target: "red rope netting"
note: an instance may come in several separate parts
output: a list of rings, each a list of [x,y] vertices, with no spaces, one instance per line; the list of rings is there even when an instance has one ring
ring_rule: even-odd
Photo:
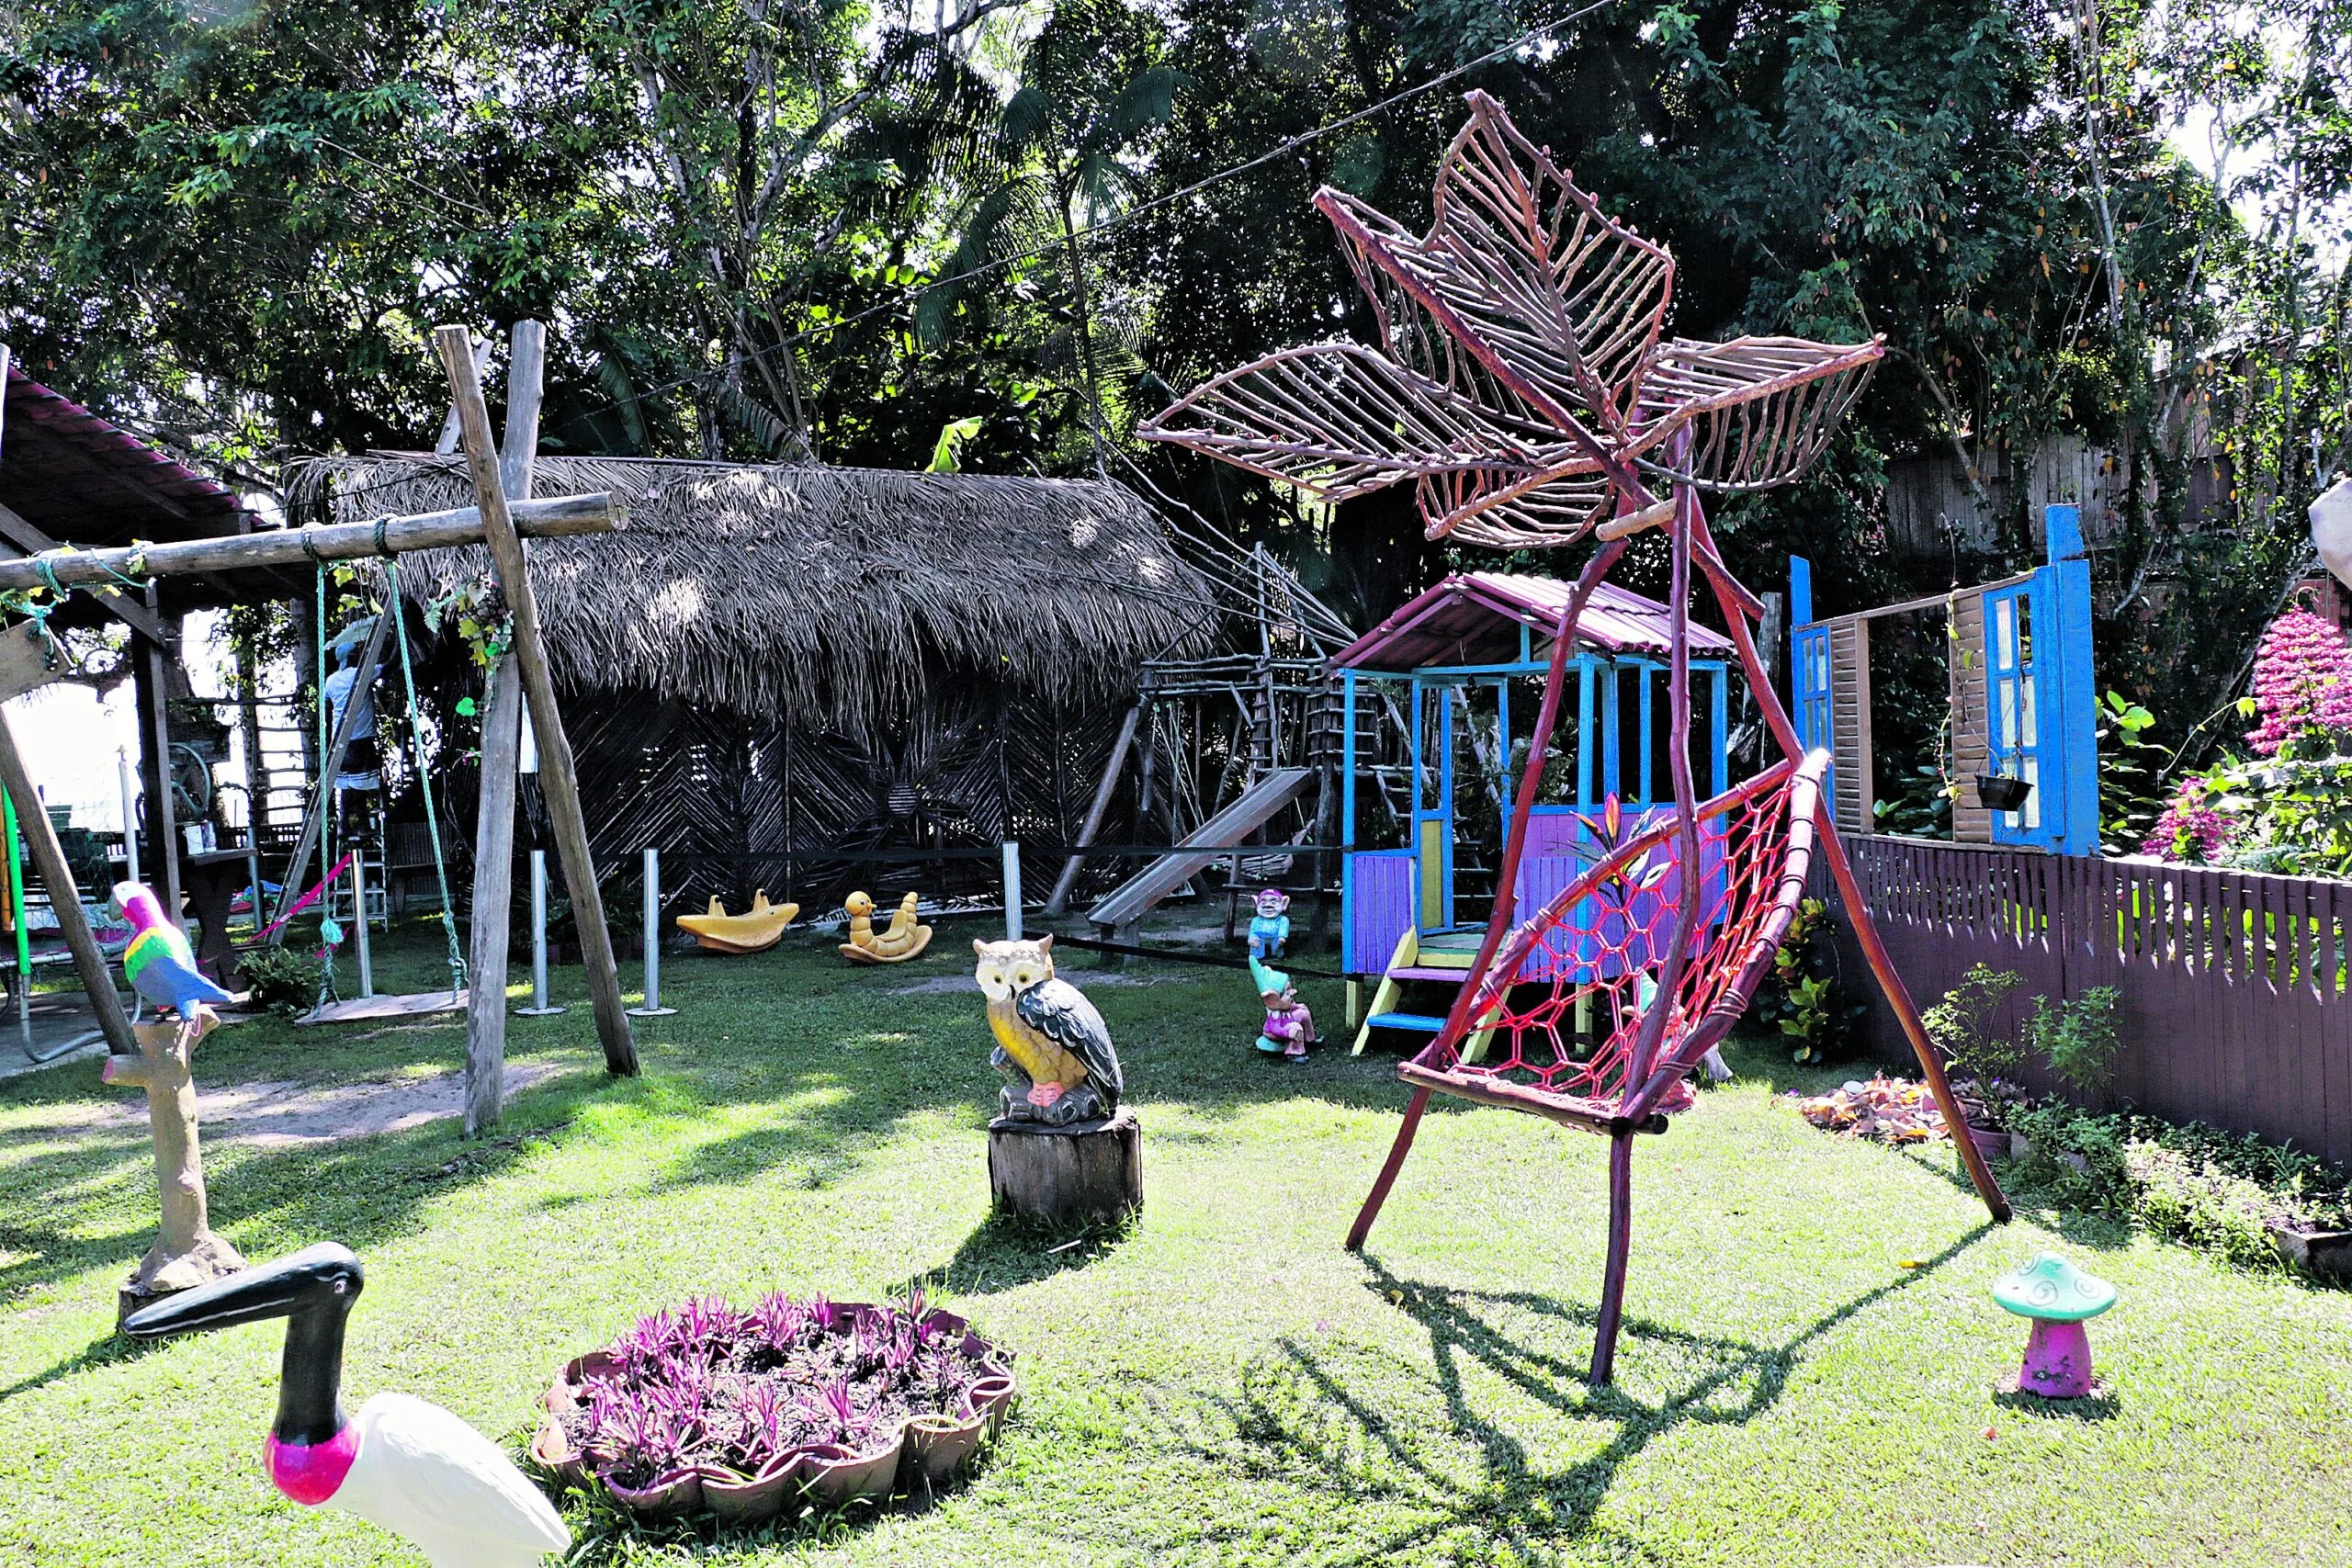
[[[1800,762],[1785,761],[1697,807],[1700,920],[1660,1027],[1645,1037],[1684,898],[1676,808],[1630,819],[1612,799],[1597,817],[1579,817],[1576,838],[1584,870],[1506,938],[1493,962],[1431,1043],[1400,1070],[1408,1082],[1599,1129],[1622,1117],[1640,1123],[1690,1104],[1688,1073],[1737,1021],[1769,966],[1804,893],[1826,753],[1816,751]]]

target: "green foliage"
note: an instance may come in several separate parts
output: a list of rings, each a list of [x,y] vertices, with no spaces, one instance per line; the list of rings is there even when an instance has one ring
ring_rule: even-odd
[[[257,947],[243,954],[239,963],[253,1003],[282,1017],[293,1017],[311,1010],[318,1003],[323,966],[316,957],[288,945]]]
[[[1922,1022],[1930,1040],[1942,1051],[1953,1074],[1976,1079],[1982,1086],[2012,1072],[2027,1057],[2025,1049],[2014,1040],[1993,1033],[1993,1018],[2023,980],[2016,971],[1996,971],[1982,963],[1973,965],[1956,987],[1922,1012]]]
[[[1777,1024],[1781,1033],[1793,1041],[1792,1060],[1800,1064],[1822,1064],[1830,1060],[1849,1045],[1867,1005],[1852,996],[1839,979],[1832,921],[1822,899],[1804,899],[1775,955],[1772,969],[1756,997],[1755,1017]]]
[[[2144,738],[2157,723],[2151,710],[2110,690],[2106,693],[2096,716],[2102,851],[2113,856],[2136,852],[2165,804],[2161,782],[2168,762],[2163,747]]]
[[[2038,996],[2025,1030],[2026,1037],[2057,1077],[2081,1092],[2095,1092],[2107,1085],[2120,1042],[2115,1015],[2121,997],[2119,987],[2095,986],[2072,1001]]]
[[[2246,1268],[2273,1270],[2281,1265],[2265,1227],[2273,1219],[2331,1229],[2352,1225],[2352,1179],[2306,1155],[2250,1134],[2231,1134],[2200,1123],[2177,1124],[2143,1114],[2092,1116],[2063,1103],[2054,1102],[2017,1112],[2011,1127],[2032,1144],[2032,1154],[2012,1168],[2012,1185],[2064,1206],[2124,1219]]]

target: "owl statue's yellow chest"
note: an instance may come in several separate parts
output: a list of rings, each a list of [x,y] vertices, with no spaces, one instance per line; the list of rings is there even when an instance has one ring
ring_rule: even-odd
[[[1017,998],[1009,997],[1001,1000],[989,999],[987,1010],[990,1029],[998,1043],[1035,1083],[1053,1082],[1069,1089],[1086,1081],[1088,1073],[1081,1060],[1025,1023],[1016,1013]]]

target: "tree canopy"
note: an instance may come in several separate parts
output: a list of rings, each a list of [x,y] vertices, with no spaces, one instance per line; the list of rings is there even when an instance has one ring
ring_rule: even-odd
[[[2252,646],[2305,558],[2300,509],[2324,474],[2352,464],[2345,414],[2352,182],[2352,0],[2219,9],[2183,0],[1631,0],[1566,12],[1503,0],[966,0],[936,8],[853,1],[258,0],[187,7],[157,0],[25,0],[0,38],[2,338],[74,394],[260,482],[290,454],[428,444],[445,406],[424,344],[434,321],[552,323],[547,449],[1109,475],[1269,544],[1357,615],[1379,613],[1447,565],[1398,494],[1320,509],[1224,468],[1132,440],[1135,420],[1204,376],[1282,345],[1370,330],[1363,302],[1309,195],[1327,182],[1417,222],[1464,88],[1488,90],[1589,189],[1679,259],[1674,331],[1886,337],[1890,357],[1829,460],[1801,486],[1726,507],[1720,530],[1746,572],[1769,583],[1792,550],[1839,562],[1823,607],[1847,608],[2002,564],[1905,559],[1885,539],[1889,465],[1951,453],[1975,483],[1995,453],[2071,433],[2116,456],[2122,520],[2097,558],[2103,673],[2181,730],[2240,683]],[[1998,558],[2028,553],[2023,516],[2005,518]]]

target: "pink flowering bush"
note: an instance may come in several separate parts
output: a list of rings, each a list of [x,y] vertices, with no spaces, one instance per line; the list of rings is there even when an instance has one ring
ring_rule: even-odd
[[[2209,863],[2218,861],[2233,836],[2234,824],[2210,803],[2210,781],[2199,775],[2185,779],[2141,846],[2141,852],[2171,861]]]
[[[2281,753],[2324,756],[2335,750],[2337,739],[2352,728],[2352,647],[2333,625],[2300,606],[2282,615],[2265,636],[2253,672],[2253,702],[2261,722],[2247,739],[2256,755],[2267,757]]]

